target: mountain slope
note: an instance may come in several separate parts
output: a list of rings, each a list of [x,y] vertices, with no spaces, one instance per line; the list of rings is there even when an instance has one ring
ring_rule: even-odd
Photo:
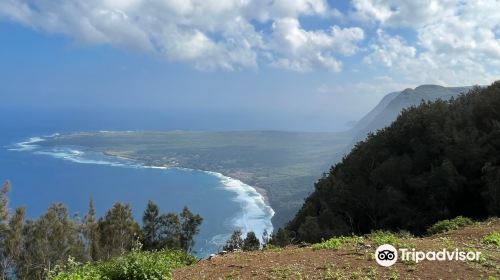
[[[370,132],[373,133],[387,126],[394,121],[403,109],[418,105],[423,101],[434,101],[438,99],[447,100],[461,93],[467,92],[472,87],[446,87],[435,85],[422,85],[412,89],[406,89],[402,91],[390,93],[384,97],[378,105],[356,124],[356,126],[351,130],[355,136],[352,141],[347,150],[348,151],[358,142],[364,140]]]
[[[439,100],[405,110],[394,123],[358,144],[342,162],[333,167],[327,175],[316,183],[315,190],[306,200],[302,208],[287,227],[299,240],[314,242],[336,235],[355,233],[367,233],[375,229],[408,230],[421,234],[428,226],[436,221],[460,215],[481,218],[500,214],[500,81],[484,89],[476,88],[450,102]]]
[[[383,98],[373,109],[360,120],[357,122],[355,126],[351,129],[349,130],[354,134],[356,134],[368,128],[372,122],[379,114],[383,112],[389,103],[401,93],[400,91],[396,92],[393,92],[386,95]]]

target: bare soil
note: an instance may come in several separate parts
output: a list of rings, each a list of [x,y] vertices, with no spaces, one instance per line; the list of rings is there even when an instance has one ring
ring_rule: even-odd
[[[332,249],[314,250],[310,247],[291,247],[253,252],[232,253],[222,256],[218,256],[210,260],[203,260],[195,265],[182,268],[174,271],[174,279],[320,279],[488,279],[500,279],[500,248],[494,245],[483,243],[483,237],[495,231],[500,233],[500,219],[490,219],[490,220],[445,233],[421,238],[400,238],[396,247],[403,248],[414,248],[418,251],[437,251],[445,249],[451,250],[480,251],[482,255],[481,261],[446,261],[398,262],[389,268],[380,266],[375,262],[374,255],[376,244],[367,238],[362,244],[347,244],[336,250]]]

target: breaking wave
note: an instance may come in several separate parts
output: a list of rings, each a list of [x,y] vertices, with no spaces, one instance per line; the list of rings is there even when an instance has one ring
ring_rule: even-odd
[[[266,230],[270,234],[273,230],[273,226],[271,220],[275,213],[273,209],[265,202],[265,198],[253,187],[239,180],[229,177],[217,172],[192,169],[188,168],[146,165],[133,160],[128,159],[87,150],[83,151],[73,147],[44,147],[41,143],[46,140],[59,135],[59,133],[47,136],[39,137],[32,137],[25,141],[18,143],[8,150],[17,151],[29,151],[37,154],[50,156],[54,158],[70,161],[75,163],[86,164],[104,165],[116,167],[129,168],[142,168],[162,170],[173,169],[202,172],[218,178],[225,190],[235,194],[233,200],[239,204],[241,211],[233,215],[230,219],[232,226],[241,230],[244,236],[249,231],[254,231],[256,235],[259,239]],[[223,245],[231,233],[226,233],[213,236],[210,242],[216,245]]]

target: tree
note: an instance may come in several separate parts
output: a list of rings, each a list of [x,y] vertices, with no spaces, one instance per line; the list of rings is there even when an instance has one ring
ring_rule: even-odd
[[[199,233],[199,228],[203,220],[201,216],[197,214],[195,215],[185,206],[180,215],[180,223],[181,227],[180,236],[180,248],[186,252],[191,252],[195,242],[194,240],[194,236]]]
[[[316,242],[316,241],[321,239],[321,230],[316,217],[306,217],[305,222],[300,226],[298,230],[298,234],[301,236],[301,240],[307,242],[311,243]]]
[[[24,279],[46,279],[49,271],[57,265],[61,264],[67,260],[70,255],[78,260],[82,260],[84,256],[80,255],[82,243],[79,242],[79,232],[75,223],[69,218],[67,208],[61,203],[50,206],[46,214],[34,221],[28,221],[25,226],[23,232],[23,247],[17,263],[17,273],[19,278]]]
[[[248,232],[246,237],[243,242],[243,248],[241,248],[245,251],[255,251],[260,249],[260,242],[253,231],[249,231],[251,232]]]
[[[144,250],[159,250],[164,248],[190,250],[193,244],[192,240],[199,230],[198,228],[201,223],[201,217],[198,215],[193,215],[186,207],[181,214],[182,220],[177,214],[173,213],[159,214],[159,207],[150,200],[143,216],[143,225],[142,232],[143,234]]]
[[[4,244],[6,253],[4,261],[4,271],[8,271],[15,272],[16,265],[16,261],[18,261],[21,255],[23,242],[23,233],[25,214],[25,208],[16,208],[15,212],[11,217],[9,223],[9,228],[8,232],[7,237]]]
[[[150,200],[145,211],[143,215],[143,224],[142,228],[143,238],[143,249],[148,250],[155,250],[160,249],[160,224],[159,209],[157,205]]]
[[[9,181],[6,181],[0,190],[0,233],[6,229],[8,220],[9,212],[8,205],[9,201],[7,195],[10,190],[11,186]]]
[[[269,241],[269,244],[280,247],[284,247],[289,245],[292,244],[292,239],[288,230],[281,228],[279,228],[277,232],[272,234],[272,235]]]
[[[9,210],[8,205],[9,201],[7,195],[10,190],[10,184],[7,180],[0,191],[0,280],[8,279],[10,275],[13,276],[16,269],[16,260],[19,260],[22,248],[21,249],[22,244],[25,209],[23,208],[17,208],[12,216]]]
[[[115,203],[113,207],[108,211],[103,219],[101,218],[99,222],[99,228],[101,256],[104,260],[122,254],[131,250],[134,246],[135,242],[140,236],[140,227],[134,219],[132,214],[132,210],[128,204]]]
[[[178,215],[174,213],[168,213],[166,214],[162,214],[159,218],[159,226],[160,224],[159,233],[159,248],[181,249],[181,240],[180,242],[181,234],[181,223]]]
[[[6,279],[9,270],[13,264],[12,251],[13,247],[9,245],[12,241],[12,232],[9,223],[9,207],[8,209],[9,200],[7,195],[10,190],[10,182],[6,181],[0,190],[0,279]]]
[[[5,279],[6,275],[8,253],[6,249],[5,244],[7,238],[8,230],[8,218],[9,214],[7,193],[8,193],[10,189],[10,185],[8,181],[4,183],[4,184],[0,190],[0,279]]]
[[[224,244],[223,250],[228,251],[233,251],[242,249],[244,244],[242,237],[242,233],[240,229],[237,229],[232,233],[231,237],[227,240],[225,246]]]
[[[47,279],[50,273],[56,266],[64,264],[71,256],[76,262],[98,261],[105,260],[130,251],[136,249],[139,240],[146,241],[149,250],[168,248],[181,249],[190,252],[194,244],[193,238],[198,232],[203,219],[199,215],[191,213],[186,206],[180,214],[170,213],[159,215],[159,208],[150,200],[143,217],[144,227],[141,229],[133,217],[131,207],[127,204],[116,203],[104,216],[97,220],[95,207],[92,198],[89,203],[89,209],[82,221],[76,213],[73,217],[69,217],[67,208],[61,203],[51,205],[45,214],[38,219],[25,221],[25,208],[17,208],[13,214],[9,213],[7,193],[10,189],[10,185],[7,181],[0,190],[0,280],[11,279]]]
[[[83,230],[83,234],[85,238],[86,242],[86,246],[87,256],[89,260],[93,261],[97,261],[100,255],[99,238],[99,225],[96,218],[96,213],[94,205],[92,198],[89,202],[89,208],[87,213],[84,218]]]

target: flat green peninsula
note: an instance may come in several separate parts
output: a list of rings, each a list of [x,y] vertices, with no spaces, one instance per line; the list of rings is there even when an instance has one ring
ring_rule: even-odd
[[[83,132],[63,134],[49,138],[40,144],[47,147],[72,146],[85,150],[101,152],[107,155],[137,160],[147,165],[179,167],[218,172],[241,181],[254,187],[265,197],[276,212],[273,222],[275,226],[281,226],[288,221],[301,206],[305,198],[313,189],[313,185],[341,156],[341,152],[351,138],[345,133],[284,132],[278,131],[244,131],[222,132],[188,131],[102,131],[100,132]]]

